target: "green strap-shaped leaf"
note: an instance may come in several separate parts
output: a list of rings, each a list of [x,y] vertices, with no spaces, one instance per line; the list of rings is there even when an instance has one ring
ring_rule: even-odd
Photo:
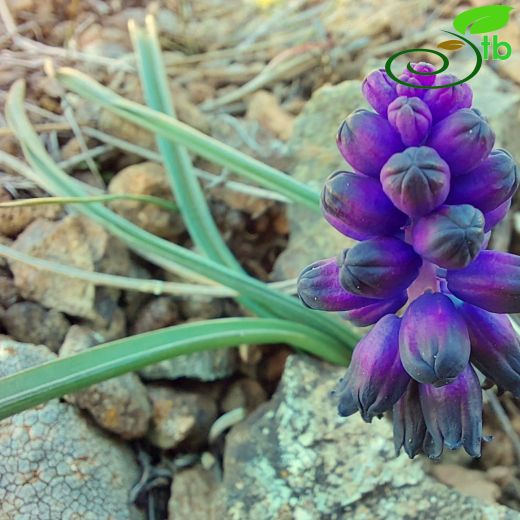
[[[348,354],[331,346],[329,337],[313,328],[283,320],[250,318],[224,318],[180,325],[109,342],[71,356],[54,360],[0,379],[0,420],[52,399],[87,387],[91,385],[155,363],[182,355],[246,344],[270,344],[285,343],[333,363],[344,365],[348,360]]]
[[[454,18],[453,24],[456,30],[463,34],[469,29],[470,34],[479,34],[496,31],[508,24],[510,13],[514,8],[504,5],[488,5],[471,9],[464,11]]]

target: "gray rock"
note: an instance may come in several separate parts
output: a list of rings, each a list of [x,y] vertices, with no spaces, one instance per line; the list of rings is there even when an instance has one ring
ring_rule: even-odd
[[[361,95],[361,81],[347,81],[335,86],[325,86],[316,91],[296,120],[291,138],[288,143],[289,153],[293,161],[293,166],[290,170],[294,178],[315,188],[320,191],[325,180],[333,171],[350,168],[337,150],[335,137],[341,122],[355,109],[368,106]],[[306,265],[316,260],[337,255],[343,249],[351,246],[355,242],[338,232],[321,217],[298,204],[288,205],[288,218],[291,231],[288,246],[278,258],[275,266],[274,277],[278,279],[295,278]]]
[[[152,162],[143,162],[126,167],[118,172],[111,180],[107,191],[112,194],[126,194],[149,195],[172,200],[171,189],[162,165]],[[137,201],[119,200],[111,204],[112,209],[145,230],[157,235],[174,241],[185,229],[178,212],[172,212],[154,205]]]
[[[395,458],[391,435],[391,426],[387,420],[377,420],[367,425],[356,415],[346,419],[338,417],[328,393],[344,371],[307,357],[290,356],[282,381],[271,402],[262,406],[243,423],[235,427],[228,437],[225,454],[223,488],[219,498],[219,517],[232,520],[256,519],[296,519],[300,520],[353,518],[360,520],[417,518],[518,519],[520,514],[501,506],[491,505],[460,494],[435,481],[424,473],[420,460],[410,461],[404,454]]]
[[[40,218],[32,222],[18,237],[13,244],[13,248],[24,253],[40,258],[52,260],[73,266],[88,271],[94,271],[93,258],[81,224],[77,217],[72,216],[56,222]],[[39,303],[48,308],[53,308],[74,316],[91,317],[95,316],[94,307],[95,289],[92,284],[40,270],[23,263],[9,260],[9,264],[14,276],[15,284],[22,297]]]
[[[47,310],[38,303],[30,302],[19,302],[11,306],[2,314],[1,321],[9,335],[15,340],[35,344],[44,344],[55,353],[58,350],[66,334],[70,327],[70,324],[64,314],[54,309]]]
[[[54,520],[63,518],[89,520],[135,520],[143,518],[142,514],[128,503],[129,490],[139,477],[139,471],[131,451],[125,446],[104,434],[71,405],[53,399],[45,404],[0,421],[0,518],[7,520]],[[54,354],[44,347],[2,340],[0,344],[0,377],[54,358]]]
[[[176,324],[179,318],[178,313],[177,304],[172,297],[157,297],[145,303],[139,311],[135,320],[132,326],[132,334],[138,334],[170,326]]]
[[[152,413],[152,408],[148,398],[146,389],[137,375],[132,372],[118,377],[107,380],[65,397],[68,402],[88,411],[97,423],[105,429],[120,436],[124,439],[133,439],[141,437],[146,434]],[[103,341],[102,337],[85,327],[74,325],[70,329],[60,350],[60,358],[81,352]]]
[[[216,520],[214,499],[217,490],[219,482],[213,470],[206,470],[200,465],[193,467],[175,474],[171,488],[171,495],[168,506],[169,512],[169,520]]]
[[[181,356],[152,365],[141,370],[140,373],[145,379],[153,380],[162,379],[169,379],[173,380],[181,378],[191,378],[203,381],[213,381],[227,377],[233,374],[237,367],[237,356],[234,349],[220,349],[222,350],[207,351]]]
[[[56,222],[41,218],[33,221],[17,238],[11,246],[17,250],[35,257],[50,260],[87,271],[99,271],[111,274],[127,275],[131,266],[128,250],[120,242],[112,237],[99,225],[80,215],[70,215]],[[91,320],[110,321],[112,314],[107,312],[114,304],[120,294],[120,290],[100,288],[97,292],[93,284],[78,279],[43,271],[14,260],[9,260],[9,265],[13,273],[16,287],[23,298],[37,302],[47,308],[55,309],[70,315]],[[108,295],[112,303],[107,302]]]
[[[181,447],[196,450],[206,443],[210,428],[217,416],[217,407],[215,402],[211,397],[197,392],[177,390],[169,387],[150,385],[148,389],[153,408],[153,412],[150,430],[147,436],[151,443],[163,449],[171,449]]]

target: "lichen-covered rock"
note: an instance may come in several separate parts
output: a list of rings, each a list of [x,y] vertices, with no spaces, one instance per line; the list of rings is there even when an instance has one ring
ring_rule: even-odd
[[[1,316],[1,321],[8,334],[15,340],[29,343],[45,345],[54,352],[58,350],[66,334],[70,327],[70,324],[64,314],[54,309],[47,310],[38,303],[30,302],[19,302],[9,307]]]
[[[108,191],[112,194],[124,194],[150,195],[166,199],[171,199],[171,189],[165,174],[164,167],[158,163],[150,162],[144,162],[126,167],[117,173],[110,182]],[[130,220],[140,227],[156,235],[169,239],[175,239],[186,229],[178,212],[169,211],[156,205],[138,201],[120,200],[111,203],[111,207],[118,213]]]
[[[143,518],[142,514],[128,502],[129,491],[138,479],[139,470],[130,450],[104,434],[71,405],[53,399],[45,404],[0,421],[0,518],[7,520],[44,520],[69,519],[96,520],[137,520]],[[5,340],[0,340],[0,377],[12,374],[22,369],[53,359],[54,355],[45,347]]]
[[[195,449],[199,448],[206,443],[210,428],[217,416],[217,406],[212,398],[204,394],[196,392],[179,390],[164,386],[150,385],[148,390],[153,409],[151,425],[148,435],[150,442],[163,449],[172,449],[180,446],[184,448]]]
[[[181,356],[146,367],[139,372],[146,379],[152,380],[163,379],[169,379],[173,380],[181,378],[191,378],[203,381],[213,381],[227,377],[233,374],[237,366],[237,356],[234,349],[219,349],[221,350],[207,351]]]
[[[243,423],[235,427],[228,437],[225,451],[223,488],[219,498],[219,517],[234,520],[266,518],[311,520],[316,518],[370,520],[378,519],[399,520],[406,518],[439,518],[518,519],[520,515],[504,507],[491,505],[462,495],[436,482],[424,473],[419,460],[410,461],[404,454],[396,458],[391,438],[391,425],[385,419],[369,425],[363,422],[358,415],[345,419],[338,417],[329,393],[344,370],[301,356],[291,356],[288,360],[281,384],[271,401],[257,410]]]
[[[169,520],[216,520],[214,499],[218,486],[219,482],[213,468],[209,470],[204,469],[200,464],[194,467],[175,473],[171,488],[171,496],[168,504],[169,516]]]
[[[125,439],[134,439],[144,436],[147,431],[152,412],[146,389],[137,375],[133,373],[129,373],[96,384],[78,392],[66,396],[67,401],[89,412],[94,419],[101,427],[118,435]],[[60,358],[81,352],[99,343],[103,342],[104,338],[85,327],[74,325],[70,329],[60,350]]]
[[[335,170],[349,168],[337,149],[335,138],[340,124],[348,114],[359,108],[367,107],[362,95],[359,81],[346,81],[338,85],[323,87],[316,91],[294,123],[294,129],[288,144],[289,154],[294,164],[290,169],[294,178],[319,190],[328,176]],[[316,260],[316,251],[320,252],[321,257],[334,256],[337,252],[352,245],[354,241],[346,237],[328,225],[324,219],[320,218],[302,206],[295,204],[288,207],[288,219],[291,232],[288,246],[278,258],[275,267],[274,276],[278,279],[295,278],[305,266]]]

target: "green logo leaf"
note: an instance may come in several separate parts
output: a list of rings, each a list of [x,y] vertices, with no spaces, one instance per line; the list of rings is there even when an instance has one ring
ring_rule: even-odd
[[[502,5],[489,5],[470,9],[461,13],[454,19],[453,24],[456,30],[463,34],[469,29],[470,34],[480,34],[499,30],[507,24],[509,20],[510,13],[513,9],[513,7]]]

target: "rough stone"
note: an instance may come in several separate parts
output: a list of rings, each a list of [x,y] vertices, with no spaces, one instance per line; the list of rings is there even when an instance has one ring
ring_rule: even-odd
[[[38,219],[34,221],[21,233],[13,244],[14,249],[36,257],[56,261],[89,271],[95,270],[92,256],[89,246],[84,237],[85,233],[80,221],[74,215],[56,223],[45,219]],[[60,275],[43,271],[22,263],[10,260],[9,263],[14,276],[15,284],[24,298],[36,301],[49,308],[54,308],[75,316],[90,317],[94,316],[94,307],[95,289],[93,285],[83,281]]]
[[[178,315],[177,304],[171,297],[159,297],[151,300],[144,305],[140,310],[132,326],[132,330],[133,334],[137,334],[170,326],[175,324],[178,320]]]
[[[149,385],[148,390],[153,409],[152,419],[148,437],[153,444],[163,449],[171,449],[180,447],[193,449],[197,449],[206,443],[209,430],[217,416],[217,407],[213,399],[204,394],[188,391],[184,391],[157,385]]]
[[[12,247],[27,254],[89,271],[99,271],[111,274],[127,274],[131,267],[131,263],[128,252],[119,241],[107,234],[101,226],[80,215],[70,215],[56,222],[41,218],[34,221],[23,231],[13,243]],[[58,310],[70,315],[93,320],[104,316],[107,294],[114,303],[121,291],[101,288],[97,291],[92,284],[78,279],[43,271],[17,261],[10,260],[9,264],[14,276],[15,284],[22,297],[40,303],[45,307]]]
[[[179,356],[173,359],[167,360],[144,368],[139,372],[143,377],[150,380],[165,379],[175,380],[181,378],[191,378],[203,381],[213,381],[227,377],[231,375],[235,372],[237,365],[237,357],[235,349],[219,349],[221,350],[207,351],[186,355]]]
[[[107,380],[65,397],[68,402],[88,411],[97,423],[103,428],[120,436],[125,439],[134,439],[144,436],[147,431],[152,412],[146,389],[137,375],[133,373],[128,373],[121,376]],[[81,352],[104,341],[100,335],[85,327],[74,325],[70,329],[60,350],[60,357],[64,357]]]
[[[164,167],[158,163],[150,162],[144,162],[123,168],[111,180],[109,186],[109,192],[113,194],[127,194],[150,195],[171,200],[171,189],[165,174]],[[111,207],[118,213],[149,232],[168,239],[175,239],[186,229],[178,212],[173,212],[148,203],[137,201],[120,200],[111,203]]]
[[[234,373],[238,365],[236,349],[222,349],[213,351],[207,351],[181,356],[143,368],[140,372],[143,378],[151,380],[162,379],[168,379],[173,380],[181,378],[191,378],[203,381],[213,381],[224,378]],[[149,304],[137,318],[135,325],[140,333],[146,332],[173,324],[177,317],[177,309],[173,307],[171,300],[167,298],[159,298]],[[198,313],[194,315],[199,319],[209,319],[215,317],[212,313],[216,307],[222,311],[221,305],[214,306],[204,304],[200,307],[195,304],[191,307],[181,304],[182,314],[189,308]],[[153,319],[154,314],[158,314],[159,319]]]
[[[171,495],[168,506],[169,512],[169,520],[216,520],[214,499],[219,482],[217,477],[214,471],[204,469],[200,464],[195,467],[176,473],[173,480],[171,488]]]
[[[367,106],[361,95],[361,83],[357,81],[347,81],[335,86],[325,86],[316,91],[295,122],[293,131],[288,144],[289,154],[292,160],[292,166],[289,170],[294,178],[320,191],[325,180],[333,171],[349,168],[337,149],[335,138],[339,126],[348,114],[358,108],[363,108]],[[278,258],[275,266],[274,275],[276,279],[295,278],[305,266],[318,259],[337,255],[340,250],[351,246],[355,242],[337,231],[322,218],[301,205],[293,204],[288,206],[288,219],[291,232],[288,246]]]
[[[234,428],[228,436],[225,454],[223,487],[219,496],[218,517],[233,520],[267,518],[311,520],[315,518],[368,520],[381,519],[425,518],[518,519],[520,514],[504,507],[488,504],[449,489],[426,475],[419,460],[410,461],[404,454],[395,457],[391,435],[391,424],[384,419],[366,425],[357,414],[346,419],[338,417],[329,392],[344,371],[304,356],[290,356],[281,384],[271,401],[257,409],[249,418]]]
[[[60,518],[95,520],[103,519],[126,520],[142,519],[143,515],[138,510],[128,503],[129,491],[139,477],[139,470],[130,449],[104,434],[71,405],[53,399],[45,404],[3,420],[0,425],[0,518],[7,520],[36,519],[41,520],[54,520]],[[0,376],[10,375],[22,369],[53,359],[55,355],[43,347],[6,340],[0,340]]]
[[[45,345],[54,352],[58,350],[71,325],[63,313],[53,309],[47,310],[37,303],[29,302],[20,302],[11,306],[2,314],[1,319],[3,325],[10,336],[15,340],[29,343]]]
[[[0,275],[0,305],[5,308],[10,306],[14,304],[18,299],[18,292],[15,286],[14,281],[10,276],[4,276]]]
[[[232,383],[226,391],[221,403],[221,407],[224,412],[228,412],[234,409],[241,407],[245,408],[249,412],[251,412],[267,399],[267,395],[264,389],[257,380],[248,378],[244,378]]]
[[[6,208],[0,208],[0,234],[9,237],[14,237],[24,230],[30,223],[39,218],[43,218],[53,220],[57,218],[62,213],[62,209],[59,205],[49,204],[51,205],[33,206],[25,206]]]

